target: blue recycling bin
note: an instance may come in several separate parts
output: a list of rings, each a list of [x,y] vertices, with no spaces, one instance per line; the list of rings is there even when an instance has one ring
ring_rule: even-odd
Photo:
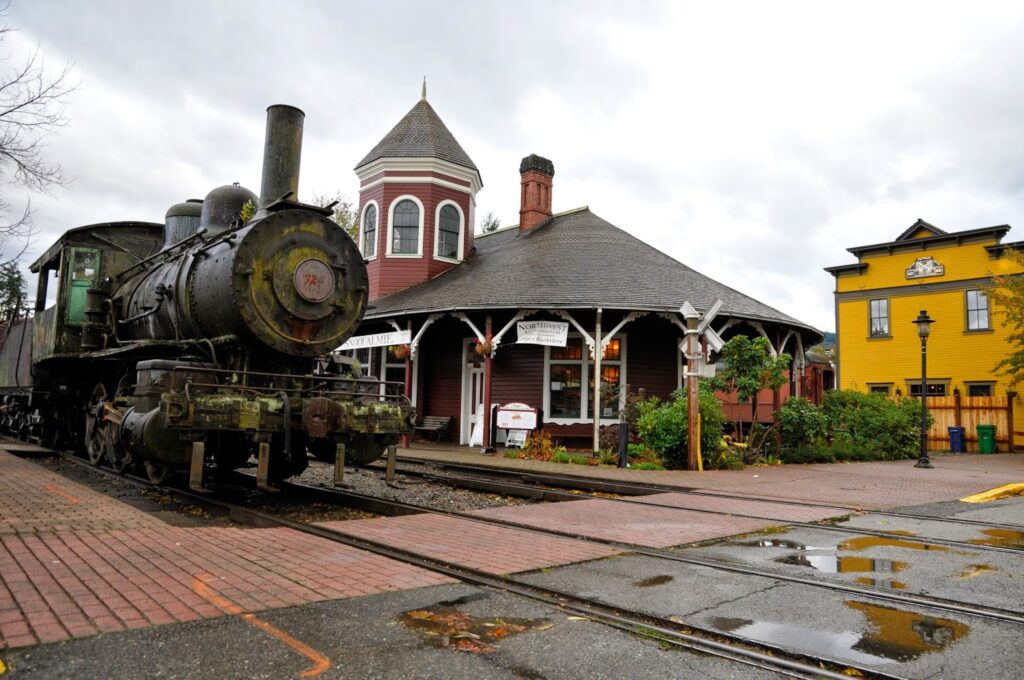
[[[948,429],[950,444],[950,451],[953,453],[966,453],[965,440],[965,428],[958,426],[950,426]]]

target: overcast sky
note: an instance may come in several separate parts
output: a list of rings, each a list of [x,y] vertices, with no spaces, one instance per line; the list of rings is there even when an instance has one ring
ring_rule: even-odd
[[[1024,4],[1017,2],[752,2],[490,1],[440,2],[241,1],[13,0],[7,21],[20,30],[0,44],[8,70],[37,45],[52,68],[71,61],[80,87],[67,104],[70,124],[50,139],[47,153],[75,180],[72,188],[33,198],[40,234],[24,261],[30,262],[68,227],[122,218],[161,221],[167,206],[236,180],[258,193],[266,105],[287,102],[307,112],[300,198],[338,191],[356,199],[358,186],[352,168],[418,100],[424,74],[429,100],[482,172],[484,187],[478,196],[477,219],[493,211],[505,226],[519,221],[519,160],[530,152],[549,157],[555,164],[554,211],[583,206],[691,267],[823,330],[834,330],[832,277],[821,268],[855,261],[845,248],[893,239],[919,217],[947,230],[1016,223],[1009,240],[1024,240]],[[23,193],[3,185],[4,196],[16,204]]]

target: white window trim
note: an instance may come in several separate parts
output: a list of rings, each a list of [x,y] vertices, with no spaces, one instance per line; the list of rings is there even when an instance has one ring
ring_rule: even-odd
[[[364,259],[368,261],[376,259],[380,250],[379,246],[381,211],[379,206],[376,200],[372,199],[366,202],[360,215],[358,236],[359,240],[357,244],[361,252],[364,246],[364,222],[366,211],[371,205],[375,207],[377,218],[374,254],[368,257],[363,253]]]
[[[450,199],[445,199],[438,204],[435,211],[434,230],[434,259],[441,261],[455,263],[461,262],[464,256],[464,242],[466,223],[465,216],[461,207],[454,201]],[[438,254],[440,228],[440,213],[442,208],[447,205],[451,205],[455,207],[458,213],[459,217],[458,246],[456,258],[443,257]]]
[[[388,356],[388,346],[382,346],[380,349],[380,363],[379,367],[380,373],[378,377],[382,381],[386,381],[387,373],[387,368],[405,368],[405,360],[396,360]],[[417,399],[417,377],[418,372],[415,360],[413,360],[412,371],[412,384],[410,392],[410,405],[415,408]],[[379,394],[384,397],[386,385],[382,383],[379,389]]]
[[[422,201],[414,195],[406,194],[397,197],[390,202],[388,209],[388,220],[386,250],[385,256],[388,258],[420,258],[423,254],[424,230],[425,213]],[[405,200],[411,200],[419,207],[419,214],[418,243],[416,253],[410,253],[396,254],[392,252],[393,242],[393,220],[395,206]]]
[[[587,344],[582,342],[584,352],[582,360],[555,360],[555,364],[571,364],[575,363],[581,365],[581,418],[556,418],[550,417],[550,388],[551,376],[550,369],[552,364],[550,347],[545,346],[544,361],[543,406],[545,424],[560,425],[587,424],[593,423],[593,419],[585,417],[587,410],[590,406],[592,397],[589,392],[589,382],[586,378],[588,367],[593,368],[594,360],[589,355]],[[619,387],[620,391],[619,400],[620,408],[623,402],[625,389],[628,383],[627,374],[627,333],[618,333],[611,337],[620,341],[620,360],[607,362],[620,365],[620,376]],[[600,418],[601,425],[611,425],[619,422],[618,416],[613,418]],[[568,334],[569,338],[582,338],[581,334],[573,332]],[[602,366],[606,363],[603,359]]]

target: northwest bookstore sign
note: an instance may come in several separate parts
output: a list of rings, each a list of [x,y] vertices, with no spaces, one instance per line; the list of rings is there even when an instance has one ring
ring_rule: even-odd
[[[353,350],[372,347],[397,345],[408,344],[411,342],[411,330],[403,330],[352,337],[339,348],[339,350]]]
[[[542,321],[518,321],[517,326],[517,344],[532,344],[565,347],[567,343],[568,322]]]

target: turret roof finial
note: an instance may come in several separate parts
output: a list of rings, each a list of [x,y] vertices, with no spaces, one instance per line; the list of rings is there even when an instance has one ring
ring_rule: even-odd
[[[427,96],[426,80],[426,76],[424,76],[423,81],[421,95],[421,99],[426,100]]]

